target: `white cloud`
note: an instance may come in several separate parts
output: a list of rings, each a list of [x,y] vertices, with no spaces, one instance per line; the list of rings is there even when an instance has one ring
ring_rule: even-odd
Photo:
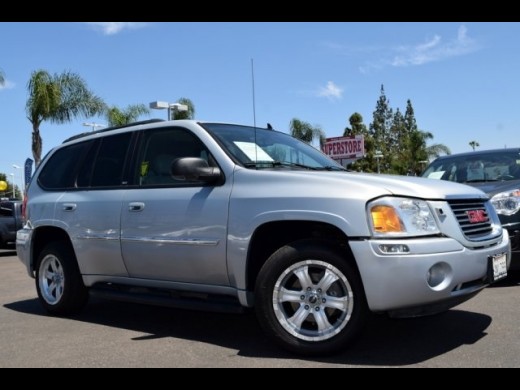
[[[328,81],[326,85],[327,86],[322,87],[321,86],[317,92],[317,96],[319,97],[323,97],[327,98],[331,100],[338,100],[342,98],[343,92],[343,88],[342,88],[338,86],[333,82],[332,81]]]
[[[390,64],[397,67],[423,65],[431,62],[440,61],[449,58],[464,55],[472,52],[478,49],[478,45],[473,39],[468,36],[466,26],[460,25],[458,32],[457,37],[444,43],[440,35],[436,35],[431,39],[423,43],[413,46],[405,47],[401,48],[399,53],[392,59]]]
[[[405,45],[385,50],[387,52],[386,56],[377,60],[368,61],[363,65],[359,67],[360,72],[365,74],[373,70],[379,70],[387,66],[399,67],[418,66],[451,58],[468,54],[477,50],[480,48],[478,43],[468,35],[468,31],[465,25],[461,25],[458,30],[457,36],[449,40],[444,40],[443,37],[437,34],[421,43],[413,45]]]
[[[144,27],[148,24],[147,23],[141,22],[85,22],[90,26],[96,30],[101,32],[105,35],[113,35],[118,33],[126,29],[136,29]]]
[[[8,80],[4,80],[4,84],[2,85],[0,85],[0,91],[6,89],[13,89],[15,87],[15,83],[12,82]]]

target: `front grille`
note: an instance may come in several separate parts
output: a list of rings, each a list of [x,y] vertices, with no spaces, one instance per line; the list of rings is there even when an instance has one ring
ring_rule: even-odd
[[[473,241],[477,241],[489,235],[493,232],[492,222],[489,216],[485,203],[480,200],[470,201],[472,200],[465,200],[461,201],[448,201],[458,221],[462,231],[467,239]],[[478,211],[482,213],[481,215],[485,216],[486,221],[478,222],[471,222],[468,213],[474,212]]]

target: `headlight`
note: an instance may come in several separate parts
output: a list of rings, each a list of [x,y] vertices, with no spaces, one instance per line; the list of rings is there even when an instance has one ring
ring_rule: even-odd
[[[434,235],[440,233],[438,226],[427,202],[416,199],[385,197],[369,203],[368,208],[369,219],[374,236],[383,237],[394,236],[417,236]]]
[[[494,196],[491,201],[497,212],[499,214],[510,216],[517,213],[520,209],[520,191],[519,189],[507,192],[500,193]]]

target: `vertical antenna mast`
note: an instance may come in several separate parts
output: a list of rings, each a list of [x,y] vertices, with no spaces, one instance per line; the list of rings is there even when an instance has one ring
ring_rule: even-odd
[[[252,86],[252,96],[253,108],[254,126],[256,129],[256,111],[255,92],[255,88],[254,69],[254,61],[251,57],[251,66]]]
[[[254,131],[255,151],[255,162],[258,162],[258,153],[257,138],[256,117],[256,109],[255,94],[255,90],[254,69],[254,61],[252,57],[251,60],[251,66],[252,86],[252,97],[253,107],[254,127]]]

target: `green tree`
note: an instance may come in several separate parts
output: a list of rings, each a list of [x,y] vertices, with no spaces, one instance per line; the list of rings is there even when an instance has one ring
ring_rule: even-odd
[[[109,126],[121,126],[129,124],[138,120],[140,116],[145,115],[149,115],[150,113],[149,109],[143,104],[138,104],[136,105],[130,105],[123,109],[116,106],[112,106],[107,108],[105,115]]]
[[[376,104],[376,108],[373,114],[373,120],[369,127],[369,133],[373,139],[375,151],[381,151],[384,156],[381,162],[382,170],[388,170],[391,164],[393,149],[395,146],[392,141],[390,132],[393,120],[393,111],[390,106],[390,102],[386,96],[384,88],[382,84],[380,92],[380,96]]]
[[[409,134],[415,131],[418,131],[418,128],[413,107],[410,99],[407,100],[407,105],[404,117],[404,125],[406,130]]]
[[[194,119],[195,117],[195,108],[194,104],[191,99],[185,98],[180,98],[177,103],[185,105],[189,108],[188,109],[187,111],[180,111],[172,110],[172,119],[175,120],[190,119]]]
[[[374,157],[375,151],[374,144],[374,140],[370,134],[366,125],[364,124],[362,115],[356,112],[350,116],[349,121],[350,127],[346,127],[343,135],[347,137],[350,136],[356,136],[361,135],[364,137],[365,151],[365,156],[350,165],[349,169],[356,171],[367,172],[375,172],[377,168],[377,162]]]
[[[78,75],[69,71],[52,75],[44,70],[39,70],[32,73],[27,86],[29,96],[26,105],[27,116],[32,125],[32,152],[36,166],[41,162],[42,140],[40,133],[40,126],[43,121],[60,124],[71,122],[75,118],[92,116],[101,114],[105,112],[106,106],[102,99],[94,94],[89,90],[85,81]]]
[[[477,150],[475,149],[481,146],[480,145],[479,142],[475,141],[471,141],[470,143],[469,141],[469,144],[473,151]]]
[[[366,126],[363,122],[363,118],[361,114],[360,114],[356,112],[350,116],[349,121],[350,127],[346,127],[344,131],[344,136],[346,137],[350,136],[363,135],[368,135],[368,130]]]
[[[323,147],[326,137],[325,132],[318,126],[313,126],[307,122],[300,120],[296,118],[293,118],[290,123],[290,132],[291,136],[307,143],[311,144],[315,141],[319,142],[321,148]]]
[[[14,187],[14,195],[15,193],[14,199],[21,199],[21,192],[19,187],[10,181],[5,173],[0,173],[0,181],[3,181],[7,183],[7,188],[3,191],[0,192],[0,198],[4,197],[9,198],[13,198],[13,185]]]
[[[415,130],[410,134],[408,147],[409,153],[408,169],[407,173],[410,174],[419,175],[422,171],[427,163],[432,159],[438,157],[443,154],[450,155],[451,151],[445,144],[433,144],[429,146],[427,145],[428,141],[433,140],[434,137],[432,133],[427,131]]]

